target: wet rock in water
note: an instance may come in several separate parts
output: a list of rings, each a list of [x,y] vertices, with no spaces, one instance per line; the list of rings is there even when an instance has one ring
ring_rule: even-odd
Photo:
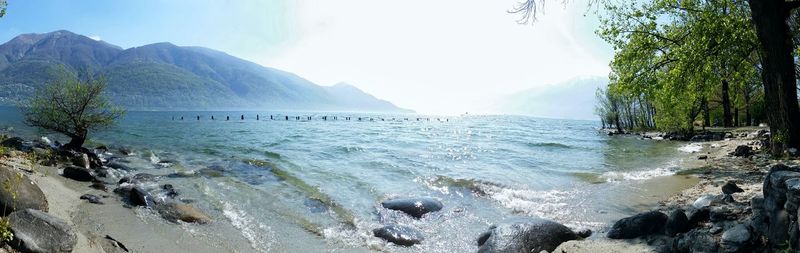
[[[397,245],[406,246],[412,246],[421,243],[424,239],[421,233],[415,229],[410,227],[392,224],[379,228],[373,230],[373,235],[376,237],[381,238],[389,242],[393,243]]]
[[[151,194],[145,190],[139,187],[134,187],[130,189],[129,197],[129,201],[132,205],[136,206],[153,207],[155,204],[155,200]]]
[[[641,213],[631,217],[624,218],[618,221],[612,226],[611,230],[607,233],[607,237],[613,239],[630,239],[638,237],[662,232],[668,219],[667,215],[657,211],[653,211],[649,212]]]
[[[308,198],[304,201],[304,204],[308,209],[311,213],[324,213],[329,211],[328,207],[321,201],[316,199]]]
[[[81,196],[80,195],[80,199],[86,200],[90,203],[97,204],[105,204],[100,200],[102,199],[98,196],[90,194],[85,194]]]
[[[41,189],[35,184],[25,175],[14,169],[0,165],[0,182],[6,182],[16,190],[12,192],[4,190],[0,190],[0,210],[7,214],[17,210],[32,209],[48,211],[48,203],[46,198]]]
[[[561,224],[548,220],[533,218],[521,218],[508,221],[490,228],[488,237],[483,234],[486,239],[479,241],[479,248],[478,252],[482,253],[499,252],[539,252],[545,250],[549,252],[552,251],[564,242],[581,238],[572,231],[572,230]]]
[[[119,180],[118,183],[119,184],[127,183],[132,184],[150,183],[158,181],[158,177],[154,175],[146,173],[139,173],[131,177],[124,177]]]
[[[685,213],[682,209],[676,209],[670,213],[665,226],[665,231],[667,235],[673,236],[679,233],[683,233],[687,232],[691,228],[689,220]]]
[[[194,223],[205,224],[211,221],[210,217],[198,209],[190,205],[172,202],[168,202],[158,206],[156,208],[161,216],[165,219],[172,222],[176,222],[180,221],[190,223]]]
[[[162,190],[165,196],[172,198],[176,197],[178,194],[177,190],[175,189],[173,185],[169,184],[165,184],[162,186]]]
[[[129,252],[129,249],[123,244],[114,238],[108,235],[104,237],[100,237],[92,235],[88,238],[91,244],[95,245],[99,245],[103,252],[108,253],[120,253]]]
[[[682,235],[676,239],[677,243],[676,244],[677,247],[676,252],[699,252],[710,253],[717,252],[717,242],[713,236],[706,232],[702,232],[698,229],[696,229]]]
[[[120,153],[127,156],[129,155],[133,155],[134,153],[132,149],[126,147],[122,147],[118,149]]]
[[[750,252],[753,246],[751,241],[752,237],[750,230],[747,226],[743,224],[739,224],[728,230],[724,232],[721,238],[721,242],[720,249],[723,252]]]
[[[131,171],[136,170],[132,167],[119,161],[115,161],[107,164],[108,167],[120,170],[129,171]]]
[[[26,209],[10,213],[9,220],[14,237],[14,241],[9,244],[23,252],[72,252],[73,249],[77,242],[77,236],[74,230],[65,221],[51,215],[38,210]]]
[[[726,194],[731,194],[743,192],[745,191],[739,187],[735,182],[731,181],[727,181],[726,184],[721,187],[723,193]]]
[[[410,199],[399,199],[389,200],[382,202],[382,207],[393,210],[401,211],[407,214],[416,218],[420,218],[426,213],[439,211],[443,208],[443,204],[438,200],[431,198],[414,198]]]
[[[181,171],[169,174],[167,177],[172,178],[187,178],[196,177],[200,174],[196,171],[192,170],[189,170],[185,171]]]
[[[95,178],[91,171],[85,168],[74,166],[67,166],[62,169],[62,176],[68,178],[78,181],[89,182],[89,181],[93,181]]]
[[[209,166],[208,168],[204,168],[197,171],[198,174],[205,177],[213,178],[220,177],[224,176],[224,172],[225,172],[224,168],[220,166]]]
[[[753,155],[754,154],[753,150],[750,146],[744,145],[740,145],[739,147],[738,145],[732,154],[732,155],[738,157],[748,157]]]

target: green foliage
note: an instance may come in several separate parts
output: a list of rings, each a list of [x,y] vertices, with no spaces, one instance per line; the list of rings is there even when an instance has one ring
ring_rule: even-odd
[[[80,147],[87,137],[89,132],[104,129],[112,126],[116,120],[125,113],[124,109],[111,104],[106,98],[104,94],[106,86],[106,81],[102,76],[96,79],[89,77],[84,81],[64,70],[60,77],[49,84],[39,89],[23,108],[26,124],[61,133],[73,139],[68,145],[75,147]]]
[[[614,47],[615,55],[611,65],[612,72],[610,77],[613,88],[608,89],[618,97],[645,101],[636,103],[627,103],[623,108],[634,112],[634,117],[653,117],[654,125],[663,130],[692,131],[694,120],[704,112],[707,116],[711,110],[722,110],[724,99],[730,99],[733,107],[751,113],[758,95],[759,75],[757,54],[758,42],[751,24],[749,7],[742,1],[727,0],[723,1],[683,0],[652,0],[643,2],[605,2],[605,15],[601,17],[601,28],[596,32]],[[732,95],[721,92],[723,82],[729,84]],[[652,105],[652,111],[634,110],[642,105]],[[633,126],[640,126],[647,121],[633,121]]]
[[[9,218],[5,217],[1,217],[3,218],[0,218],[0,241],[7,243],[7,242],[11,242],[13,239],[14,235],[11,229],[11,226]]]

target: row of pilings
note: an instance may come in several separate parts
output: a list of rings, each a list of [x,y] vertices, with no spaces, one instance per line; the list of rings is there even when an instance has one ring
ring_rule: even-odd
[[[384,117],[367,117],[337,116],[299,116],[277,115],[263,115],[263,120],[284,121],[310,121],[314,120],[327,121],[430,121],[449,122],[449,118],[412,117],[405,117],[401,118],[395,117],[390,118]],[[227,115],[223,117],[195,115],[190,117],[180,116],[172,116],[172,121],[194,120],[199,121],[203,120],[222,121],[231,121],[231,116]],[[238,119],[239,121],[252,120],[252,116],[247,117],[243,114],[238,117],[234,116],[234,120]],[[258,121],[262,120],[262,115],[256,114],[254,119]]]

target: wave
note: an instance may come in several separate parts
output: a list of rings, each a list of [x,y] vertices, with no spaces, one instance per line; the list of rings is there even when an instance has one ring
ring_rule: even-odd
[[[678,150],[684,152],[689,153],[693,153],[700,152],[702,149],[703,148],[701,144],[697,143],[692,143],[688,144],[678,148]]]
[[[620,172],[616,171],[603,173],[601,177],[606,179],[608,183],[609,182],[628,181],[645,180],[663,176],[668,176],[676,174],[678,172],[678,168],[674,167],[669,168],[658,168],[646,170],[631,171],[625,172]]]
[[[424,184],[429,188],[439,191],[445,194],[449,194],[452,189],[450,188],[455,188],[467,190],[478,196],[487,196],[486,186],[499,186],[499,184],[473,179],[469,179],[453,178],[445,176],[437,176],[437,177],[426,179],[428,180],[423,180],[423,185]]]
[[[269,237],[274,237],[272,228],[262,223],[245,213],[244,211],[237,209],[231,204],[227,202],[223,202],[223,214],[231,223],[235,227],[240,230],[242,234],[250,243],[253,248],[260,252],[267,252],[271,250],[273,240]]]

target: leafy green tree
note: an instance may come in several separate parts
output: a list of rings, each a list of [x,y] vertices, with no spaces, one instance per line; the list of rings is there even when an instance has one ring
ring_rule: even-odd
[[[67,148],[78,149],[82,147],[90,132],[111,127],[117,119],[124,115],[125,110],[110,103],[104,94],[107,84],[106,80],[101,76],[97,78],[90,77],[82,79],[63,70],[59,78],[37,90],[34,96],[22,107],[26,124],[61,133],[71,138],[70,142],[64,146]]]

